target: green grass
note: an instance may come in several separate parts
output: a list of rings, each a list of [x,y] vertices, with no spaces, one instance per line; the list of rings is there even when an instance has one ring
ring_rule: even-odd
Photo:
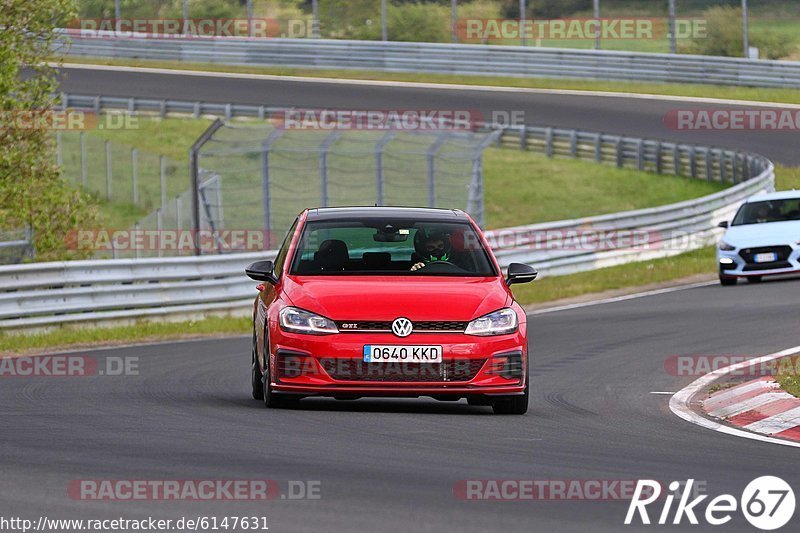
[[[800,397],[800,376],[793,374],[785,374],[777,377],[777,380],[783,390],[795,396]]]
[[[780,165],[776,165],[776,190],[785,190],[796,189],[800,190],[800,167],[788,167]]]
[[[278,75],[283,76],[307,76],[337,79],[355,79],[435,83],[543,89],[559,89],[585,91],[606,91],[674,96],[700,97],[754,101],[800,103],[800,91],[793,89],[776,89],[693,84],[672,84],[564,79],[470,76],[435,74],[396,73],[354,70],[315,69],[232,66],[202,63],[137,60],[113,60],[79,57],[71,57],[67,60],[77,63],[147,67],[201,71]]]
[[[484,161],[485,204],[488,228],[500,228],[532,223],[575,218],[662,205],[707,195],[723,189],[722,184],[618,168],[611,165],[561,158],[548,158],[542,155],[506,148],[491,148],[486,151]]]
[[[529,284],[514,286],[513,293],[521,304],[540,303],[610,290],[620,289],[664,282],[696,275],[714,272],[714,247],[709,247],[671,257],[627,264],[564,276],[545,277]]]
[[[251,328],[251,317],[215,316],[195,321],[177,322],[163,322],[141,321],[134,325],[103,327],[63,327],[43,333],[25,334],[8,334],[0,332],[0,354],[31,352],[38,350],[102,344],[127,343],[200,337],[212,335],[225,335],[246,334]]]

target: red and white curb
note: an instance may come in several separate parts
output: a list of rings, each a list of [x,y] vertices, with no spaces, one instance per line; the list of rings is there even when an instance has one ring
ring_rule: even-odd
[[[800,447],[800,430],[794,430],[791,437],[784,433],[800,426],[800,402],[783,410],[788,401],[798,399],[779,390],[770,378],[755,380],[720,392],[711,396],[708,402],[697,402],[697,397],[716,381],[742,369],[800,353],[800,345],[792,348],[718,369],[701,377],[671,397],[669,406],[671,411],[679,417],[692,423],[715,431],[740,437],[792,447]],[[713,416],[724,418],[724,422],[709,418],[700,413],[698,408],[703,409]],[[798,423],[789,427],[789,420],[798,418]],[[731,425],[735,416],[739,424]],[[787,440],[792,437],[798,440]]]
[[[708,415],[723,420],[729,424],[757,433],[800,441],[800,399],[780,389],[780,385],[769,376],[738,385],[729,389],[714,393],[703,401],[703,409]]]

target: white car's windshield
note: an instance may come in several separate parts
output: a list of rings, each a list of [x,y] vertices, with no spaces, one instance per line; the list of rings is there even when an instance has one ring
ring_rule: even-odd
[[[497,275],[480,238],[471,225],[467,223],[418,222],[409,220],[385,220],[366,219],[360,220],[307,222],[293,259],[291,273],[301,275],[357,275],[370,274],[393,275],[404,274],[427,275],[486,276]]]
[[[750,202],[745,204],[740,208],[735,217],[732,224],[733,226],[787,221],[800,220],[800,198],[796,199],[780,199],[756,202]]]

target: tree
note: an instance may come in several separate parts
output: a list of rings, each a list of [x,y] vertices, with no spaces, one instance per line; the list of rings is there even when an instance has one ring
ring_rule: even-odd
[[[72,0],[0,0],[1,24],[4,28],[0,32],[0,144],[0,230],[28,227],[33,230],[36,253],[39,260],[57,259],[81,256],[81,251],[70,250],[66,239],[68,230],[95,225],[96,213],[86,195],[68,186],[60,177],[60,171],[56,164],[52,131],[45,127],[31,127],[29,120],[20,121],[19,117],[45,113],[53,108],[57,85],[54,69],[47,64],[53,57],[51,50],[56,41],[54,28],[73,18]]]

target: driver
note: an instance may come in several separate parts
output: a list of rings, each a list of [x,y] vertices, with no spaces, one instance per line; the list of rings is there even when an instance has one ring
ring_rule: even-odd
[[[416,232],[414,239],[414,245],[415,251],[412,255],[412,264],[411,271],[415,271],[428,265],[435,262],[447,262],[451,261],[450,255],[452,246],[449,234],[443,231],[420,229]]]

